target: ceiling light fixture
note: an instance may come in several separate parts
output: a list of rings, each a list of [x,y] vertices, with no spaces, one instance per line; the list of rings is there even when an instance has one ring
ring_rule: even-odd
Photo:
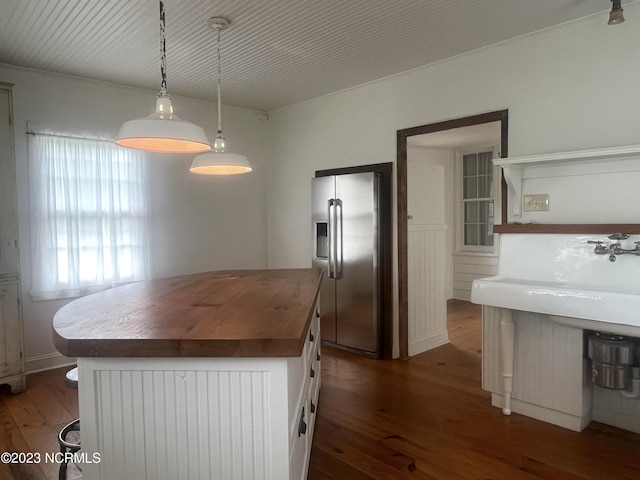
[[[190,168],[191,173],[203,175],[232,175],[248,173],[253,170],[247,159],[244,155],[227,152],[222,128],[221,99],[221,56],[220,52],[221,36],[221,31],[228,27],[231,23],[228,19],[220,17],[212,17],[207,22],[208,26],[213,29],[216,34],[217,70],[217,103],[218,125],[217,132],[212,151],[195,157]]]
[[[621,0],[612,0],[612,9],[609,18],[608,25],[614,25],[619,24],[624,22],[625,20],[623,16],[623,10],[621,6]]]
[[[148,116],[128,121],[123,124],[115,141],[117,145],[128,148],[152,152],[167,153],[197,153],[209,151],[211,147],[204,131],[201,127],[181,119],[174,115],[171,98],[167,93],[166,70],[165,21],[164,2],[160,0],[160,37],[161,59],[161,89],[157,96],[155,112]]]

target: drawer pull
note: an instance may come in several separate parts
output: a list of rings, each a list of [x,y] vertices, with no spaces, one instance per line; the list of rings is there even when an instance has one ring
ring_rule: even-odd
[[[316,405],[313,402],[313,400],[311,400],[310,407],[310,411],[311,413],[315,413],[316,409]]]
[[[316,310],[315,314],[316,318],[320,318],[320,313],[319,309],[316,309]]]
[[[307,425],[304,420],[305,410],[304,412],[304,407],[303,407],[298,427],[298,437],[299,437],[304,434],[306,434],[307,426]]]
[[[321,360],[321,357],[319,351],[317,351],[316,356],[316,360],[319,361]]]
[[[312,332],[310,330],[309,337],[310,342],[314,342],[315,338]]]
[[[310,369],[310,376],[311,378],[315,377],[315,371],[312,366]]]

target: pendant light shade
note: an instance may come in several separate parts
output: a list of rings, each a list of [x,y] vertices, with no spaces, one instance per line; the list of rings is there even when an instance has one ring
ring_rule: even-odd
[[[230,23],[228,19],[220,17],[211,17],[207,23],[216,32],[217,70],[217,102],[218,126],[216,138],[211,152],[199,155],[195,157],[190,168],[191,173],[203,175],[234,175],[248,173],[253,170],[247,159],[244,155],[227,152],[222,127],[221,100],[221,60],[220,47],[221,31],[229,26]]]
[[[202,154],[195,157],[190,168],[190,172],[202,175],[234,175],[248,173],[253,170],[248,161],[247,157],[243,155],[226,152],[220,152],[218,153],[212,152],[210,153]]]
[[[148,116],[128,121],[123,124],[114,143],[123,147],[152,152],[167,153],[199,153],[212,150],[203,128],[179,118],[173,113],[171,99],[166,90],[166,66],[165,29],[165,20],[164,3],[160,0],[161,71],[162,79],[160,92],[157,97],[155,112]]]
[[[156,102],[156,111],[149,116],[128,121],[122,125],[115,143],[123,147],[153,152],[168,153],[199,153],[209,151],[211,147],[204,131],[201,127],[183,120],[174,115],[170,96],[158,96]]]

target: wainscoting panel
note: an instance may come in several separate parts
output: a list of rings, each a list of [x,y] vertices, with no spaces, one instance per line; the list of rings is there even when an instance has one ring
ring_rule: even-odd
[[[593,420],[611,425],[637,433],[640,433],[640,398],[628,398],[622,395],[621,391],[617,390],[610,390],[599,387],[594,387],[594,403]]]
[[[411,224],[408,230],[408,277],[409,293],[408,297],[409,317],[409,355],[415,355],[448,342],[447,323],[446,290],[446,225],[442,224],[424,225]]]
[[[88,457],[98,452],[103,462],[83,464],[83,478],[132,480],[142,478],[158,480],[185,478],[196,480],[202,479],[257,480],[290,478],[290,454],[293,447],[289,438],[289,389],[302,390],[302,384],[291,385],[287,382],[287,358],[231,359],[170,358],[140,359],[104,358],[98,359],[78,358],[80,416],[88,422],[83,430],[83,451]],[[302,451],[302,466],[308,457]],[[314,420],[307,415],[309,425]]]
[[[584,377],[583,366],[583,334],[581,330],[553,323],[544,315],[526,312],[516,312],[516,350],[513,397],[550,409],[578,416],[583,415],[582,386]]]
[[[496,275],[498,271],[498,257],[493,255],[480,254],[471,252],[466,252],[462,253],[454,253],[453,258],[453,298],[463,300],[470,301],[471,289],[473,280]]]
[[[265,448],[270,443],[266,437],[270,412],[262,399],[268,394],[269,372],[143,371],[96,371],[96,382],[98,386],[98,408],[101,413],[99,445],[102,455],[124,458],[123,466],[131,466],[133,471],[101,472],[101,478],[131,478],[135,472],[146,471],[148,478],[264,478],[264,473],[271,470],[266,462]],[[199,438],[196,445],[189,444],[188,438]]]
[[[514,315],[515,319],[515,350],[513,380],[512,410],[516,412],[579,431],[585,427],[591,419],[592,402],[591,389],[587,376],[587,369],[583,355],[583,330],[553,323],[546,315],[528,312],[516,311]],[[503,385],[501,375],[499,329],[501,308],[483,306],[483,349],[482,388],[493,393],[492,402],[494,406],[502,406]]]
[[[501,394],[503,393],[503,388],[501,380],[499,336],[500,312],[499,308],[483,305],[482,310],[482,388],[488,391]]]

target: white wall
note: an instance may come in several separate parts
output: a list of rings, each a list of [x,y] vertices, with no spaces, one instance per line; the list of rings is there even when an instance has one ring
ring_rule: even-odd
[[[606,19],[599,15],[467,54],[401,75],[270,112],[269,124],[257,120],[253,111],[225,107],[225,132],[231,148],[248,155],[256,170],[249,176],[230,179],[193,178],[186,173],[190,159],[156,159],[152,180],[153,274],[159,276],[209,269],[269,266],[274,267],[310,267],[310,180],[317,169],[396,161],[396,130],[508,107],[510,156],[640,143],[638,79],[640,71],[637,52],[640,48],[640,4],[625,5],[626,23],[613,27],[606,25]],[[64,302],[31,302],[28,296],[30,287],[29,204],[26,136],[22,134],[27,120],[78,126],[114,135],[122,122],[151,112],[156,93],[0,66],[0,81],[15,83],[14,99],[20,240],[27,359],[44,365],[54,350],[50,339],[51,317]],[[205,127],[209,136],[213,137],[214,104],[178,97],[175,101],[176,114]]]
[[[255,169],[252,174],[239,177],[218,178],[202,177],[188,173],[191,157],[152,154],[150,169],[151,175],[150,201],[152,250],[151,255],[152,274],[156,277],[200,271],[231,268],[264,268],[266,264],[266,218],[265,167],[267,147],[267,122],[258,121],[254,111],[226,106],[223,110],[225,132],[230,149],[247,155]],[[123,121],[151,114],[155,103],[155,92],[146,91],[68,77],[40,73],[0,65],[0,81],[16,84],[13,90],[21,270],[26,360],[28,370],[48,367],[59,361],[51,340],[51,321],[55,313],[66,301],[31,301],[29,294],[31,286],[28,163],[26,123],[32,121],[50,126],[77,127],[114,137]],[[178,116],[203,126],[211,140],[215,135],[215,104],[175,96],[174,107]]]
[[[310,265],[310,232],[309,181],[316,169],[396,161],[396,130],[505,108],[509,109],[509,152],[512,156],[640,143],[638,79],[640,75],[638,56],[640,49],[640,4],[625,5],[626,22],[616,26],[606,26],[606,16],[598,15],[464,55],[401,75],[270,112],[269,132],[270,162],[267,176],[269,261],[271,267]]]
[[[576,159],[569,163],[553,165],[532,163],[521,167],[521,195],[515,202],[509,194],[510,206],[519,202],[521,209],[521,215],[516,217],[512,207],[508,210],[509,222],[516,221],[523,223],[638,223],[640,216],[637,209],[630,206],[637,206],[640,199],[640,153],[635,153],[628,156],[619,158],[612,156],[598,160],[580,161]],[[547,194],[549,198],[549,211],[536,212],[526,211],[523,199],[525,194]]]

